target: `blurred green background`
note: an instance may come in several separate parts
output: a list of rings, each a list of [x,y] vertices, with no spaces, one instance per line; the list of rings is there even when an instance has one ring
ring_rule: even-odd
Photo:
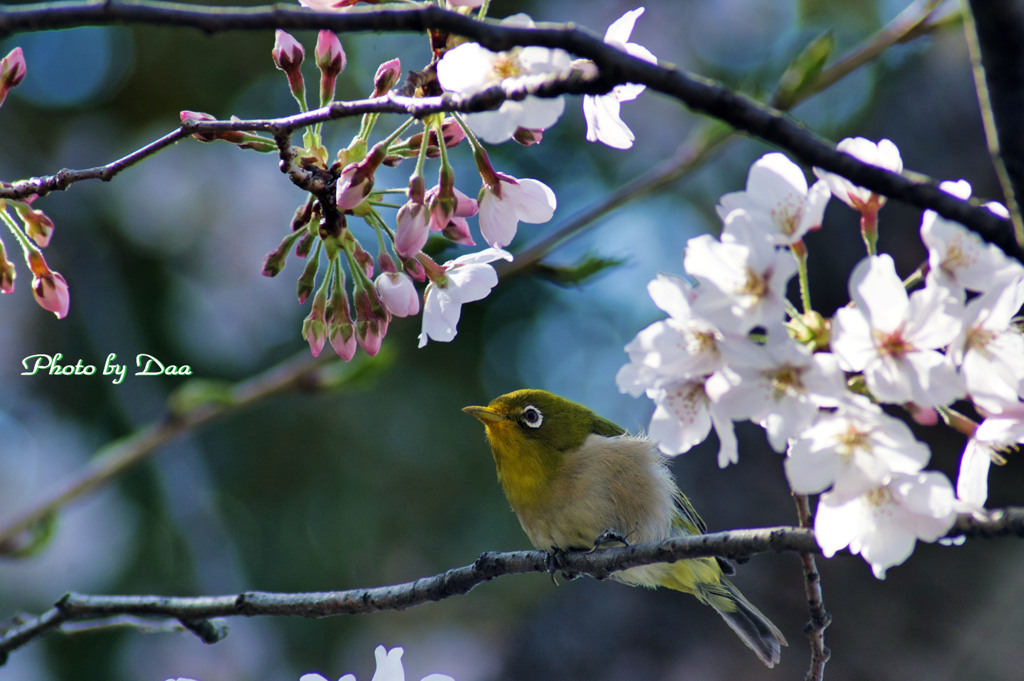
[[[363,361],[361,378],[337,390],[281,396],[180,438],[97,494],[68,506],[53,542],[33,558],[0,561],[0,619],[41,612],[65,592],[184,595],[341,589],[403,582],[469,563],[484,551],[526,548],[529,544],[502,496],[481,427],[459,410],[519,387],[545,388],[582,402],[634,431],[646,425],[652,406],[618,393],[613,376],[626,359],[621,347],[659,315],[644,287],[658,271],[680,273],[685,239],[716,228],[713,209],[720,194],[741,189],[750,163],[771,148],[745,139],[666,190],[613,212],[549,256],[548,264],[571,264],[590,251],[627,262],[580,287],[561,288],[528,276],[509,277],[483,302],[465,306],[456,341],[416,349],[419,319],[394,322],[379,359]],[[261,258],[278,244],[302,195],[278,170],[276,158],[188,139],[107,183],[85,182],[38,200],[57,227],[46,258],[71,284],[71,312],[61,322],[35,305],[22,263],[15,293],[0,300],[0,523],[80,470],[101,445],[160,418],[179,377],[132,377],[117,386],[102,377],[21,377],[23,357],[41,352],[100,366],[110,352],[123,364],[146,352],[169,364],[187,364],[202,379],[237,381],[307,350],[293,287],[302,265],[293,258],[276,280],[260,276]],[[189,633],[145,635],[128,630],[50,636],[12,654],[0,677],[21,680],[297,679],[303,672],[371,677],[374,645],[403,646],[409,679],[440,671],[462,680],[799,678],[807,668],[806,609],[799,559],[792,555],[764,555],[741,567],[736,583],[790,638],[780,669],[768,673],[709,609],[687,597],[583,579],[555,586],[541,573],[497,579],[463,596],[398,612],[312,621],[280,618],[233,619],[226,641],[207,647]],[[29,74],[0,111],[0,177],[6,181],[107,163],[176,128],[180,109],[199,110],[221,117],[270,117],[294,112],[283,75],[272,67],[272,31],[209,36],[168,27],[81,29],[20,35],[0,41],[0,55],[22,45]],[[858,557],[821,561],[825,601],[835,619],[826,636],[833,653],[826,679],[1020,678],[1024,545],[1002,539],[954,548],[922,546],[882,583]],[[826,137],[890,137],[900,148],[907,167],[940,178],[967,178],[980,196],[998,196],[984,144],[962,31],[956,26],[891,51],[793,113]],[[661,58],[758,96],[768,96],[788,62],[811,40],[830,29],[842,55],[902,11],[905,3],[874,0],[780,2],[652,0],[632,36]],[[548,183],[560,205],[550,225],[522,225],[513,251],[537,241],[573,215],[670,156],[703,121],[676,102],[649,92],[622,112],[639,139],[629,153],[586,143],[578,99],[537,147],[491,147],[497,170]],[[768,450],[759,428],[740,426],[741,464],[720,471],[707,444],[673,461],[682,486],[713,530],[795,523],[779,456]],[[823,229],[808,239],[815,303],[826,315],[846,301],[844,278],[863,253],[853,213],[833,201]],[[399,55],[407,71],[430,60],[425,37],[342,35],[349,66],[339,81],[339,99],[367,96],[377,64]],[[526,10],[538,21],[575,21],[599,32],[634,4],[610,0],[587,3],[494,0],[492,17]],[[881,214],[881,246],[907,275],[922,260],[918,210],[891,203]],[[1021,466],[1014,460],[993,473],[991,507],[1019,502]],[[955,476],[962,441],[932,431],[933,466]],[[457,185],[471,195],[479,186],[467,152],[459,150]],[[355,121],[327,125],[328,148],[337,149],[355,133]],[[408,162],[377,183],[402,185],[412,169]],[[296,32],[311,56],[316,33]],[[307,84],[315,90],[316,72],[307,60]]]

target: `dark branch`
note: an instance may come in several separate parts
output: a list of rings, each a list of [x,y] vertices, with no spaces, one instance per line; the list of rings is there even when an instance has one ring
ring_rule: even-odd
[[[1011,215],[1020,221],[1019,202],[1024,195],[1024,134],[1019,123],[1020,113],[1024,106],[1024,71],[1020,68],[1024,60],[1024,8],[1018,0],[971,0],[966,15],[965,27],[972,50],[972,63],[980,59],[981,73],[975,75],[982,115],[989,146]],[[1018,235],[1022,233],[1024,225],[1017,224]]]
[[[792,153],[804,163],[836,173],[876,192],[932,211],[963,224],[1016,258],[1024,258],[1024,253],[1015,240],[1011,223],[983,208],[951,197],[930,183],[919,183],[905,177],[861,162],[848,155],[837,153],[833,146],[781,112],[758,103],[715,82],[666,65],[649,64],[609,46],[593,33],[570,24],[556,27],[543,24],[534,29],[500,26],[432,6],[372,12],[316,13],[294,6],[247,7],[204,7],[162,2],[102,2],[37,3],[0,9],[0,34],[90,25],[141,24],[195,28],[210,33],[230,30],[309,29],[326,28],[341,32],[445,30],[472,39],[495,51],[519,45],[558,47],[595,62],[605,83],[637,82],[682,101],[690,109],[722,120],[736,128]],[[567,85],[554,84],[540,95],[546,96],[575,91]]]
[[[820,573],[816,564],[814,553],[808,551],[799,553],[803,570],[804,585],[810,618],[804,629],[810,645],[811,657],[809,668],[805,676],[805,681],[822,681],[825,666],[831,654],[825,643],[825,631],[831,622],[831,616],[824,604]],[[796,505],[800,527],[810,529],[813,525],[813,517],[807,495],[794,494],[794,501]]]
[[[169,618],[178,621],[209,643],[223,637],[224,629],[210,619],[237,616],[298,616],[315,618],[347,614],[361,614],[384,610],[399,610],[467,593],[478,585],[503,575],[548,571],[548,555],[538,550],[483,554],[472,564],[399,585],[328,592],[294,593],[245,592],[231,595],[190,597],[65,595],[48,611],[35,618],[24,621],[0,634],[0,662],[12,651],[69,623],[124,616]],[[775,552],[821,553],[810,528],[777,527],[729,531],[697,536],[675,538],[658,543],[567,554],[559,558],[559,569],[568,573],[585,574],[601,579],[616,571],[640,565],[716,555],[741,562],[758,553]],[[987,516],[961,516],[949,536],[988,537],[1011,535],[1024,536],[1024,507],[993,511]]]

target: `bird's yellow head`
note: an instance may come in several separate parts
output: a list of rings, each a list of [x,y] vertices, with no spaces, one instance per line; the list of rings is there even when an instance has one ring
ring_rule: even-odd
[[[468,406],[462,410],[484,423],[499,477],[509,499],[543,493],[545,487],[557,472],[566,452],[576,449],[592,434],[611,436],[623,434],[623,429],[582,405],[543,390],[525,389],[502,395],[486,406]]]

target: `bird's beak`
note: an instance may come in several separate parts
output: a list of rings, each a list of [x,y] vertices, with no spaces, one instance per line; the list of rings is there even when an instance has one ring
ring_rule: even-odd
[[[497,422],[505,421],[506,417],[488,407],[478,406],[468,406],[461,409],[466,413],[476,418],[486,425]]]

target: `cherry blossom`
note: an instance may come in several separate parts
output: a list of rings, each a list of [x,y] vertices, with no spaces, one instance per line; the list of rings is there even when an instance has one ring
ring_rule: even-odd
[[[552,217],[557,205],[555,194],[546,184],[534,179],[519,179],[500,173],[496,173],[497,182],[493,184],[485,184],[481,189],[478,200],[480,229],[485,242],[495,248],[502,248],[510,243],[515,236],[519,221],[536,224],[547,222]]]
[[[877,144],[865,138],[857,137],[842,139],[837,145],[837,151],[848,154],[865,163],[898,173],[903,171],[903,163],[899,150],[894,143],[887,139],[880,140]],[[868,189],[855,185],[847,179],[839,175],[825,171],[819,168],[814,168],[815,175],[827,182],[833,196],[859,212],[876,214],[886,201],[886,197],[875,193]]]
[[[403,647],[396,647],[388,650],[381,644],[375,650],[376,669],[371,681],[405,681],[405,674],[403,664],[401,659],[404,652]],[[420,681],[454,681],[451,676],[440,674],[429,674]],[[329,681],[323,676],[316,673],[302,674],[299,681]],[[357,681],[356,675],[347,674],[341,677],[338,681]]]
[[[734,433],[732,421],[709,399],[707,384],[715,379],[713,375],[709,378],[685,379],[659,387],[646,389],[647,396],[654,401],[656,408],[649,425],[648,435],[659,444],[660,451],[671,456],[683,453],[706,439],[713,427],[719,439],[720,447],[717,457],[719,466],[723,468],[738,461],[738,444]]]
[[[946,405],[963,394],[963,384],[950,359],[937,350],[954,341],[962,326],[944,288],[927,286],[909,296],[897,274],[891,256],[883,255],[867,257],[857,265],[850,277],[849,290],[854,306],[838,309],[833,320],[832,350],[844,371],[863,371],[867,387],[879,401],[895,403],[913,402],[920,406]]]
[[[967,302],[962,331],[952,345],[950,354],[964,377],[967,391],[974,403],[989,412],[1000,412],[1004,404],[1017,403],[1024,385],[1024,336],[1013,322],[1024,303],[1024,273],[1019,278],[1009,281],[1001,288],[991,290]]]
[[[927,446],[918,441],[905,423],[888,415],[864,397],[849,401],[835,412],[822,412],[814,424],[791,440],[784,465],[787,477],[794,492],[805,494],[819,493],[831,487],[833,502],[844,502],[887,483],[894,473],[917,473],[923,469],[930,457]]]
[[[843,500],[832,493],[823,494],[819,500],[815,520],[815,535],[824,555],[829,558],[848,546],[851,553],[859,554],[871,565],[875,577],[884,580],[887,568],[903,563],[912,553],[917,540],[933,542],[942,537],[952,528],[956,518],[955,502],[951,484],[945,476],[936,472],[895,473],[888,482],[852,499]]]
[[[462,305],[485,298],[497,283],[497,273],[489,263],[499,259],[512,261],[513,255],[498,248],[490,248],[474,253],[465,255],[443,264],[444,278],[439,281],[432,281],[426,288],[422,319],[422,330],[419,336],[419,347],[424,347],[430,339],[442,342],[450,342],[455,336]]]
[[[723,388],[721,393],[712,392],[710,396],[732,420],[750,419],[762,425],[767,432],[770,445],[777,452],[785,451],[788,438],[796,436],[813,421],[820,407],[836,405],[846,392],[845,380],[834,357],[829,353],[811,353],[782,333],[769,333],[769,340],[764,346],[749,343],[745,355],[721,370],[720,375],[725,380],[715,384]]]
[[[586,95],[583,99],[583,109],[587,127],[586,139],[591,142],[599,141],[611,147],[619,149],[627,149],[631,147],[635,137],[630,129],[621,119],[619,113],[621,103],[635,100],[644,91],[646,85],[629,83],[615,86],[610,92],[604,95]],[[627,12],[608,27],[604,37],[604,42],[640,59],[657,64],[657,59],[646,47],[628,41],[636,21],[644,13],[644,8],[640,7]]]
[[[787,246],[800,241],[808,231],[820,228],[825,209],[831,196],[827,183],[821,179],[809,188],[803,170],[782,153],[765,154],[752,165],[748,174],[745,191],[728,193],[722,196],[716,209],[723,221],[733,210],[742,209],[746,211],[754,225],[765,232],[776,245]]]
[[[1003,413],[989,416],[978,426],[973,436],[968,442],[962,455],[957,485],[957,498],[975,507],[983,507],[988,497],[988,477],[990,466],[994,461],[999,464],[1006,463],[1003,454],[1019,445],[1024,444],[1024,404],[1018,402],[1012,405],[1007,405]]]
[[[1009,257],[995,245],[984,242],[978,235],[968,230],[958,223],[946,219],[931,211],[927,211],[923,214],[920,230],[921,237],[928,250],[929,282],[946,287],[963,301],[964,290],[977,291],[986,291],[1002,282],[1024,275],[1024,266]],[[971,186],[964,179],[956,182],[942,182],[939,188],[958,198],[965,199],[971,197]],[[985,206],[998,215],[1009,217],[1005,207],[997,203],[990,203]]]
[[[518,47],[506,52],[493,52],[476,43],[464,43],[447,51],[437,66],[438,81],[445,90],[470,96],[494,85],[500,84],[507,89],[522,87],[543,80],[553,74],[567,72],[571,64],[569,55],[563,50],[538,47]],[[496,110],[464,115],[466,122],[474,133],[488,143],[497,144],[510,140],[518,128],[546,129],[555,124],[563,112],[565,104],[563,97],[539,98],[531,95],[520,101],[506,101]],[[526,14],[516,14],[500,21],[501,25],[530,28],[534,26],[533,22]]]
[[[781,321],[784,317],[786,301],[785,295],[788,282],[796,272],[797,265],[794,259],[774,246],[752,223],[749,214],[742,210],[735,210],[726,217],[722,242],[708,234],[689,239],[684,256],[685,271],[710,289],[703,297],[702,314],[723,329],[745,332],[756,326]]]
[[[724,366],[728,344],[746,341],[741,337],[733,334],[728,338],[721,330],[693,311],[701,290],[678,277],[660,274],[647,287],[651,297],[658,306],[670,315],[668,319],[656,322],[642,330],[625,347],[631,362],[620,369],[616,379],[620,390],[638,396],[648,388],[657,388],[680,379],[697,378],[710,374]]]

